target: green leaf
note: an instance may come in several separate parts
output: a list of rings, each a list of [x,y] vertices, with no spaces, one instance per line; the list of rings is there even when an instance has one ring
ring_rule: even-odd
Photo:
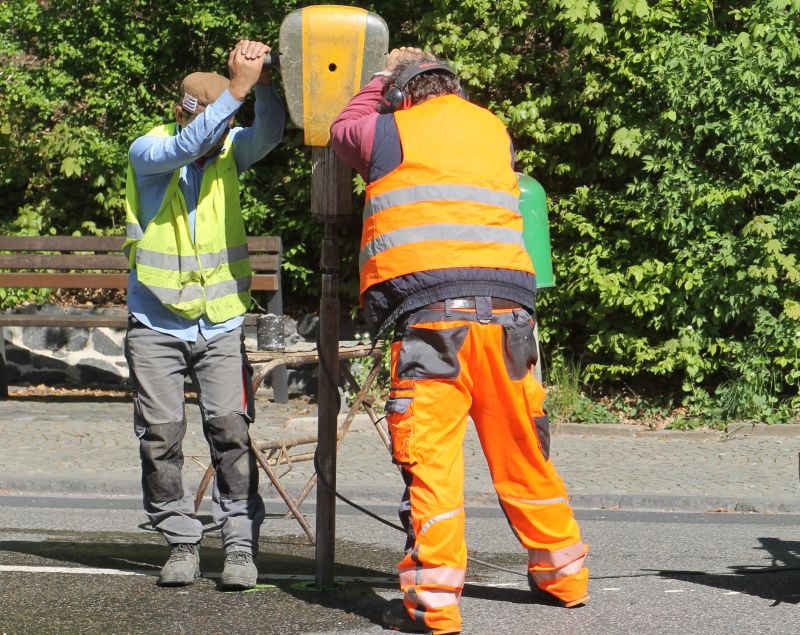
[[[60,171],[68,177],[81,175],[81,164],[76,158],[72,157],[68,157],[63,160],[61,164]]]

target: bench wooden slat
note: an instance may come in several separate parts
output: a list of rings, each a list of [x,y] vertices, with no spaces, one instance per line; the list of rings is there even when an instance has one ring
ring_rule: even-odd
[[[0,288],[55,288],[84,289],[127,289],[128,273],[111,274],[73,273],[0,273]]]
[[[0,269],[56,269],[67,270],[71,269],[122,270],[128,270],[128,259],[123,255],[102,254],[86,255],[64,254],[26,254],[0,255]]]
[[[277,291],[279,288],[279,276],[276,274],[257,274],[252,276],[251,285],[251,289],[255,291]]]
[[[54,288],[77,289],[127,289],[128,274],[52,273],[0,273],[0,288]],[[277,291],[279,287],[278,275],[273,274],[255,274],[252,278],[252,291]]]
[[[118,236],[0,236],[0,251],[55,251],[70,252],[79,251],[120,252],[125,237]],[[247,238],[248,247],[251,253],[279,253],[281,249],[281,242],[279,237],[271,236],[251,236]]]
[[[277,254],[258,254],[254,255],[250,254],[250,261],[251,267],[254,272],[275,273],[279,272],[280,262],[280,256]]]
[[[106,237],[100,236],[0,236],[0,250],[9,251],[93,251],[120,252],[125,237],[117,236]]]
[[[69,270],[73,269],[92,270],[128,270],[128,259],[124,255],[100,254],[81,255],[71,254],[0,254],[0,269],[48,269]],[[251,255],[250,260],[252,269],[257,272],[276,272],[279,265],[279,256],[275,254]]]
[[[280,253],[282,249],[280,236],[248,236],[247,241],[248,247],[251,253],[263,252],[272,253]]]
[[[13,313],[7,314],[0,314],[0,327],[52,327],[89,328],[93,327],[122,328],[127,328],[127,312],[120,312],[116,314],[68,314],[56,315],[22,314]],[[256,326],[258,315],[246,313],[244,323],[248,326]]]

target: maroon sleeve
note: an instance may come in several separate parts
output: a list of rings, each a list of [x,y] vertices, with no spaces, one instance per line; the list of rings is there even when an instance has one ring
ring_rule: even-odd
[[[344,162],[354,168],[366,179],[368,174],[375,133],[376,122],[379,115],[377,109],[386,80],[386,76],[376,76],[357,94],[350,101],[331,126],[331,146]]]

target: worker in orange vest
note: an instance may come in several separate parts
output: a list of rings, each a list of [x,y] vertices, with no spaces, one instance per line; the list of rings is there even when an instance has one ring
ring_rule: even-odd
[[[582,605],[588,598],[588,571],[584,564],[586,551],[563,484],[549,458],[549,423],[543,408],[544,390],[529,371],[538,358],[534,334],[535,273],[523,242],[513,150],[506,127],[493,113],[466,100],[456,75],[446,63],[418,49],[405,47],[391,51],[386,65],[346,107],[331,126],[331,145],[343,160],[361,173],[367,184],[360,253],[360,291],[363,308],[374,332],[381,333],[394,323],[395,335],[391,347],[391,389],[386,408],[394,460],[401,468],[406,487],[399,514],[407,533],[405,556],[398,567],[404,599],[390,602],[383,616],[386,628],[415,633],[459,633],[462,627],[458,604],[465,578],[467,555],[465,540],[463,443],[468,415],[474,421],[502,507],[517,537],[527,550],[530,585],[567,608]]]

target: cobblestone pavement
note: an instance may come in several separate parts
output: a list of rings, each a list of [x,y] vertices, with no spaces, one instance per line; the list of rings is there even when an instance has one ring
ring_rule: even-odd
[[[800,512],[800,483],[797,472],[800,455],[800,426],[745,426],[726,434],[713,431],[690,432],[648,431],[635,426],[565,424],[554,429],[551,447],[552,459],[567,485],[575,507],[699,511]],[[137,443],[132,430],[131,404],[124,395],[93,398],[13,396],[0,404],[0,495],[23,494],[140,496]],[[337,490],[357,502],[396,503],[402,490],[401,480],[382,442],[366,415],[358,415],[340,448],[337,461]],[[284,405],[271,403],[264,390],[258,398],[258,415],[252,431],[257,439],[276,439],[316,433],[316,405],[297,398]],[[495,497],[477,438],[470,426],[464,446],[467,469],[466,493],[468,505],[495,505]],[[187,456],[184,472],[188,488],[195,488],[208,461],[208,451],[201,429],[197,404],[187,405],[189,424],[183,450]],[[295,495],[314,471],[311,461],[296,463],[281,481]],[[262,474],[262,491],[267,500],[278,500],[277,494]]]

